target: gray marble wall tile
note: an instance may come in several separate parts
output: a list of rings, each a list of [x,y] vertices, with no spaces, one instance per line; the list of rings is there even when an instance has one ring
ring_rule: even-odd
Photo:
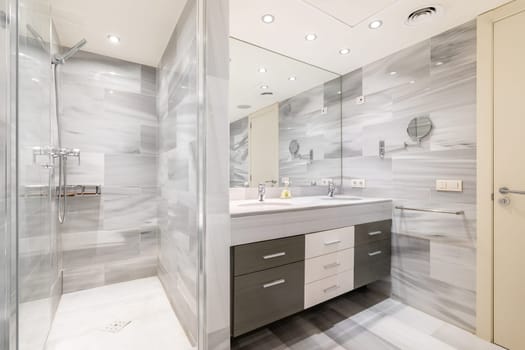
[[[455,210],[464,210],[464,216],[393,210],[393,250],[392,277],[373,286],[384,290],[410,305],[471,331],[475,329],[476,172],[476,22],[470,22],[362,68],[362,77],[358,70],[343,77],[343,178],[344,192],[350,194],[393,198],[394,204],[408,207]],[[433,131],[419,146],[404,148],[404,142],[412,143],[405,131],[411,118],[427,114],[433,121]],[[437,192],[434,183],[439,179],[463,180],[463,192]],[[354,189],[349,186],[352,178],[364,178],[367,182],[366,189]],[[384,140],[387,152],[384,160],[378,156],[379,140]],[[361,87],[365,98],[365,104],[356,104],[355,98]]]
[[[64,292],[70,292],[147,276],[155,275],[158,248],[156,219],[158,198],[157,183],[157,138],[158,122],[156,100],[156,69],[90,53],[81,52],[61,67],[63,135],[63,146],[71,148],[79,148],[81,152],[80,165],[74,160],[68,162],[68,182],[72,185],[102,185],[102,197],[74,197],[68,200],[68,215],[64,224],[60,228],[64,244]]]
[[[198,254],[197,227],[197,184],[198,124],[197,77],[196,36],[197,14],[195,1],[188,1],[176,26],[161,60],[157,75],[158,87],[159,133],[159,162],[158,181],[160,193],[158,212],[159,234],[158,273],[170,301],[182,325],[191,340],[196,341],[198,329],[197,318],[197,272]]]
[[[330,178],[339,184],[341,180],[341,91],[342,87],[341,79],[336,79],[279,103],[279,139],[280,177],[289,177],[292,186],[308,186],[319,181],[324,178]],[[301,157],[294,158],[289,151],[289,145],[292,140],[298,141],[300,145],[299,153]],[[313,160],[310,160],[310,152],[313,156]]]
[[[249,158],[248,141],[249,121],[247,116],[230,124],[230,187],[247,187],[249,184]]]

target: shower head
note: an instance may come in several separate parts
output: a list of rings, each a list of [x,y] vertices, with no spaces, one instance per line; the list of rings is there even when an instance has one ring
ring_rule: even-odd
[[[59,56],[57,54],[53,59],[53,64],[64,64],[66,60],[67,60],[74,55],[87,43],[86,39],[83,39],[80,41],[72,47],[64,54]]]

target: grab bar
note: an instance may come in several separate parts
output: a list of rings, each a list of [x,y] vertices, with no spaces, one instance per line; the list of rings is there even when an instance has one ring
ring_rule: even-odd
[[[395,209],[402,210],[415,211],[422,212],[439,213],[444,214],[459,215],[463,215],[465,211],[461,210],[457,211],[452,211],[436,209],[430,209],[412,208],[400,206],[396,206]]]

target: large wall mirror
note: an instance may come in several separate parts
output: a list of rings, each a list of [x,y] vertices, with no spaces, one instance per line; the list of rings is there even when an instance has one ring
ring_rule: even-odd
[[[324,185],[331,180],[337,184],[341,183],[341,80],[339,75],[237,39],[230,38],[230,99],[229,103],[230,125],[230,187],[255,187],[261,183],[271,186],[282,186],[288,184],[295,187]]]

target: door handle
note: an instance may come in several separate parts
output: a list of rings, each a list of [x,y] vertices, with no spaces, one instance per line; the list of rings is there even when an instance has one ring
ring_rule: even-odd
[[[275,280],[275,281],[264,284],[263,283],[263,287],[264,289],[272,287],[283,284],[286,282],[285,279],[278,279],[280,280]]]
[[[503,194],[514,194],[525,195],[525,191],[510,190],[508,187],[501,187],[499,190],[500,193]]]
[[[263,257],[264,260],[267,260],[276,258],[281,257],[286,255],[286,252],[281,252],[277,253],[264,256]]]

